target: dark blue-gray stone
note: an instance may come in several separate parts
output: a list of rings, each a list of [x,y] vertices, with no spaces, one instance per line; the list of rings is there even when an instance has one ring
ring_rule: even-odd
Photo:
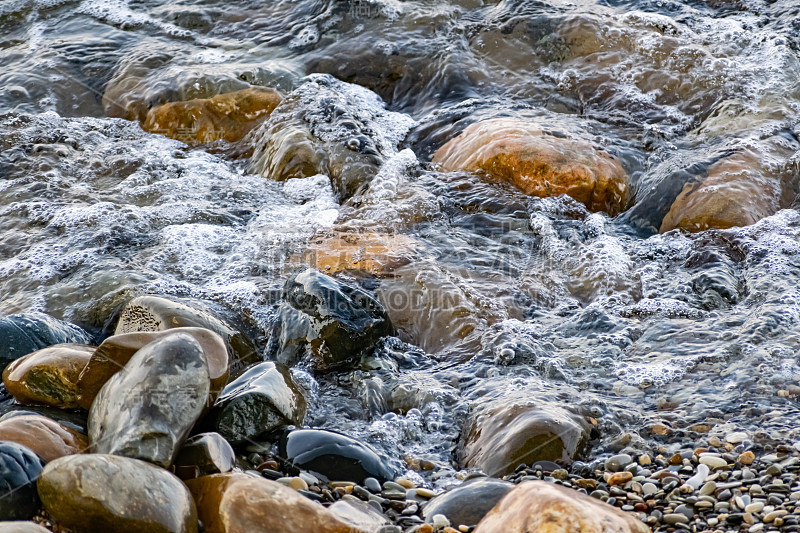
[[[494,478],[478,478],[469,481],[447,492],[436,497],[427,503],[423,509],[423,515],[427,520],[438,514],[442,514],[449,519],[451,524],[473,526],[477,524],[505,495],[515,485],[509,482]]]
[[[0,521],[15,520],[27,520],[33,517],[38,511],[41,505],[37,491],[36,482],[43,468],[43,462],[35,453],[26,447],[13,442],[0,441]]]
[[[369,446],[345,435],[328,430],[300,429],[285,433],[279,441],[279,455],[293,468],[309,471],[330,481],[350,481],[361,484],[370,476],[382,482],[392,480],[398,473]]]
[[[9,364],[20,357],[51,345],[66,343],[91,344],[92,340],[91,336],[79,327],[56,319],[43,313],[33,312],[29,313],[0,317],[0,373]]]

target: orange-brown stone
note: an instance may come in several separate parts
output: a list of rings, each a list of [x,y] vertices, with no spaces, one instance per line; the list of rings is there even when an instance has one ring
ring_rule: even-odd
[[[26,355],[7,366],[3,373],[3,381],[8,391],[21,403],[43,404],[66,409],[71,409],[79,407],[79,394],[77,386],[78,377],[94,353],[95,347],[73,344],[61,344],[48,347]]]
[[[88,410],[103,385],[115,374],[122,369],[137,351],[150,343],[176,333],[187,333],[200,343],[207,360],[211,383],[210,406],[227,383],[229,375],[228,352],[224,342],[220,336],[208,329],[187,327],[169,329],[162,331],[124,333],[107,338],[96,350],[78,378],[79,406]]]
[[[276,90],[254,86],[249,88],[229,93],[220,94],[210,98],[168,103],[150,109],[141,126],[145,131],[162,134],[168,137],[180,140],[192,146],[202,145],[218,140],[233,142],[240,139],[267,117],[281,101],[281,96]]]
[[[185,481],[196,502],[199,518],[204,525],[205,533],[283,533],[289,531],[301,533],[367,533],[362,529],[347,523],[318,503],[313,502],[296,491],[277,482],[245,474],[229,473],[205,476]]]
[[[330,231],[312,238],[305,255],[307,261],[310,265],[327,274],[349,269],[357,269],[364,270],[376,275],[384,275],[410,262],[413,251],[414,240],[406,235],[398,234],[363,232]]]
[[[785,187],[785,178],[780,170],[795,152],[778,140],[768,140],[759,145],[746,147],[710,166],[706,176],[698,181],[685,184],[661,223],[660,233],[676,229],[694,232],[710,229],[723,229],[750,225],[765,217],[775,214],[779,210],[790,205],[793,198],[789,187]]]
[[[484,518],[475,529],[474,533],[648,533],[650,529],[632,514],[627,514],[599,500],[574,490],[543,481],[531,481],[522,483],[508,493]]]
[[[60,457],[82,453],[88,446],[88,438],[79,432],[41,415],[15,415],[0,421],[0,441],[12,441],[29,448],[45,461],[49,462]]]
[[[450,140],[434,154],[433,160],[443,171],[460,171],[481,172],[513,184],[527,194],[540,197],[556,196],[565,194],[584,204],[592,211],[605,211],[614,216],[626,207],[629,194],[628,177],[619,160],[610,154],[596,149],[587,142],[546,134],[535,124],[514,118],[498,118],[478,122],[467,127],[460,135]]]

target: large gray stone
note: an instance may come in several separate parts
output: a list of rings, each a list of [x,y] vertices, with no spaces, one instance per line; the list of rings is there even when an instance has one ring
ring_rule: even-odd
[[[479,478],[470,480],[459,486],[447,492],[436,497],[427,503],[423,509],[423,515],[426,520],[431,521],[432,517],[438,514],[444,515],[449,519],[451,524],[471,526],[477,525],[484,516],[514,487],[513,483],[494,478]]]
[[[134,355],[123,369],[109,379],[97,395],[90,411],[88,425],[90,442],[94,452],[120,455],[145,460],[166,468],[170,466],[181,445],[205,408],[210,388],[208,365],[201,346],[190,334],[176,333],[145,346]]]

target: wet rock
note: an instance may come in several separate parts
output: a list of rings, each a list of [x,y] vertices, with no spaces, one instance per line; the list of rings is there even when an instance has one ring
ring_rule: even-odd
[[[580,492],[542,481],[529,481],[519,485],[505,496],[478,525],[474,532],[479,533],[569,533],[576,531],[584,533],[649,533],[650,529],[641,522],[632,514],[627,514],[607,504]]]
[[[209,413],[205,417],[203,424],[217,432],[233,444],[243,443],[279,426],[286,425],[302,425],[306,412],[306,400],[294,382],[288,369],[280,363],[264,362],[253,366],[226,387]]]
[[[772,215],[782,208],[789,207],[794,199],[794,193],[786,181],[793,172],[786,163],[796,150],[781,138],[771,138],[756,145],[743,147],[733,154],[718,161],[709,167],[707,174],[704,178],[686,183],[663,220],[660,229],[661,233],[676,229],[695,232],[713,228],[720,229],[750,225],[765,217]]]
[[[458,171],[483,172],[494,178],[512,183],[527,194],[540,197],[556,196],[565,194],[584,204],[592,211],[604,211],[613,216],[625,209],[629,197],[628,177],[619,160],[610,154],[596,149],[587,142],[551,135],[541,130],[537,124],[510,118],[497,118],[478,122],[469,126],[458,136],[450,140],[434,154],[433,161],[445,171]]]
[[[459,453],[461,464],[466,468],[479,468],[489,475],[498,477],[510,473],[520,464],[531,464],[540,460],[555,461],[564,464],[569,463],[581,453],[589,437],[589,423],[580,416],[558,406],[546,405],[534,405],[522,402],[502,400],[477,407],[470,416],[463,433]]]
[[[114,334],[148,331],[161,331],[182,327],[195,327],[209,329],[222,337],[228,349],[230,375],[234,378],[252,364],[260,361],[255,345],[245,332],[230,320],[222,317],[203,302],[163,298],[158,296],[141,296],[130,301],[123,310]]]
[[[88,448],[88,440],[87,436],[69,427],[43,416],[32,414],[0,418],[0,441],[11,441],[25,446],[34,452],[45,461],[49,462],[63,456],[82,453]]]
[[[78,379],[79,405],[88,410],[102,387],[111,377],[124,367],[137,351],[151,343],[177,333],[184,333],[195,339],[201,346],[207,362],[211,384],[209,399],[210,406],[228,382],[229,374],[229,362],[228,351],[221,337],[208,328],[172,328],[162,331],[126,333],[107,338],[95,351]]]
[[[513,483],[493,478],[477,478],[466,482],[451,490],[434,498],[423,507],[423,517],[428,521],[435,515],[444,515],[453,524],[471,526],[477,525],[484,516],[514,487]]]
[[[210,432],[196,435],[188,439],[180,449],[173,463],[177,475],[183,479],[187,479],[212,474],[229,472],[235,467],[236,459],[234,450],[228,442],[218,433]]]
[[[372,477],[382,482],[396,478],[396,471],[368,445],[342,434],[326,430],[308,429],[289,431],[279,440],[279,455],[292,467],[310,472],[332,481],[350,481],[362,484],[365,478]]]
[[[191,146],[206,144],[218,140],[233,142],[240,139],[267,117],[281,101],[280,93],[272,89],[261,87],[251,87],[246,89],[218,95],[210,98],[168,103],[150,109],[142,125],[145,131],[161,134],[171,138],[180,140]]]
[[[58,524],[76,533],[91,533],[103,531],[113,531],[117,533],[171,532],[178,533],[194,533],[198,532],[196,508],[190,493],[178,478],[166,471],[151,464],[131,458],[97,454],[88,454],[60,458],[48,464],[42,473],[38,483],[38,491],[45,509]]]
[[[386,516],[364,501],[340,500],[328,507],[329,511],[338,517],[343,521],[355,527],[365,531],[379,531],[381,527],[385,525],[389,522]]]
[[[318,370],[327,370],[357,361],[364,354],[369,352],[382,337],[393,334],[393,328],[385,309],[364,290],[338,281],[313,269],[309,269],[291,277],[286,283],[283,290],[284,301],[278,309],[278,318],[270,342],[269,351],[275,354],[277,359],[290,366],[305,356],[310,357]]]
[[[41,459],[32,451],[26,447],[14,442],[0,442],[0,520],[25,520],[30,518],[40,509],[40,502],[37,493],[36,482],[42,471],[43,465]]]
[[[374,177],[386,157],[395,151],[398,143],[414,123],[408,116],[386,111],[378,96],[364,88],[339,81],[328,75],[314,74],[306,78],[304,83],[284,99],[267,120],[246,142],[254,145],[253,170],[271,179],[282,180],[307,177],[322,174],[329,176],[335,191],[340,198],[349,198]],[[391,124],[393,129],[387,132],[386,124]]]
[[[199,477],[186,482],[196,502],[199,517],[203,524],[205,533],[283,533],[288,532],[341,533],[366,533],[366,530],[354,527],[323,507],[282,484],[263,478],[242,474],[232,473]]]
[[[27,313],[0,317],[0,367],[4,370],[7,365],[22,356],[55,344],[69,343],[82,344],[91,344],[91,336],[78,327],[41,313]]]
[[[0,533],[48,533],[49,530],[33,522],[19,521],[0,522]]]
[[[210,387],[208,368],[202,347],[193,337],[185,333],[175,333],[149,344],[137,352],[123,369],[110,378],[99,392],[90,410],[88,424],[90,442],[95,453],[120,455],[145,460],[166,468],[170,466],[184,440],[202,413],[207,403]]]
[[[350,269],[361,269],[378,276],[387,274],[397,268],[410,262],[413,251],[414,240],[406,235],[368,232],[330,231],[313,236],[306,253],[306,261],[316,269],[329,274]]]
[[[8,365],[3,372],[3,382],[9,392],[19,401],[23,403],[44,404],[65,409],[73,409],[79,407],[78,377],[95,351],[95,347],[75,344],[62,344],[45,348],[26,355]]]

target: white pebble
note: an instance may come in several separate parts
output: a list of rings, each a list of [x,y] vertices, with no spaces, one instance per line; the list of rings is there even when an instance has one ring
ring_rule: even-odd
[[[726,460],[720,457],[709,456],[701,455],[699,460],[701,464],[704,464],[711,468],[723,468],[729,466]]]
[[[699,489],[702,485],[708,476],[709,472],[709,467],[705,464],[700,464],[697,468],[697,472],[691,477],[686,481],[686,485],[690,486],[695,490]]]
[[[738,444],[742,442],[748,438],[748,434],[745,432],[734,432],[726,435],[726,441],[732,444]]]
[[[435,514],[431,520],[431,524],[435,530],[443,529],[450,526],[450,522],[445,515],[439,514]]]

